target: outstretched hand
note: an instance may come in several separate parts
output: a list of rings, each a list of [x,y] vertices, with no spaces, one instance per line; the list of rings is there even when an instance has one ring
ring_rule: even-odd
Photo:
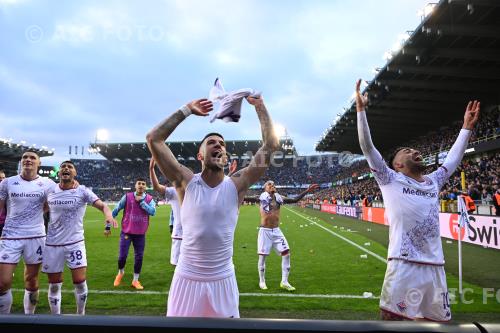
[[[232,161],[229,168],[229,174],[234,174],[236,171],[238,164],[236,159]]]
[[[463,128],[470,130],[473,130],[479,118],[480,110],[480,102],[476,100],[472,101],[469,101],[468,105],[467,105],[464,117],[464,121]]]
[[[197,99],[187,104],[187,106],[191,111],[194,114],[200,116],[208,116],[209,112],[213,111],[213,104],[210,100],[206,99]]]
[[[368,93],[366,93],[363,95],[361,95],[360,91],[361,79],[358,79],[356,83],[356,88],[355,92],[356,98],[356,108],[357,112],[359,112],[364,111],[368,103]]]
[[[107,218],[106,221],[105,220],[107,226],[110,225],[112,225],[114,229],[118,228],[118,224],[116,220],[115,219],[111,217],[112,218]],[[110,234],[111,236],[111,229],[107,229],[107,227],[104,231],[104,233],[105,237],[109,237]]]
[[[256,107],[264,104],[264,100],[263,100],[262,96],[258,97],[247,96],[246,99],[248,102],[250,104]]]
[[[319,189],[319,185],[317,184],[313,184],[309,186],[307,190],[308,194],[309,193],[313,192]]]

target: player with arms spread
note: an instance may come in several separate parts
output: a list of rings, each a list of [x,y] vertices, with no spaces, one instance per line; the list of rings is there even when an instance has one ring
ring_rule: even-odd
[[[359,143],[383,195],[388,220],[390,225],[389,236],[388,263],[380,300],[381,315],[383,320],[422,319],[437,321],[449,321],[451,317],[439,223],[439,191],[459,165],[474,127],[479,117],[480,104],[477,100],[467,105],[462,129],[442,165],[435,171],[429,174],[424,174],[426,168],[420,151],[407,147],[397,148],[386,163],[372,142],[365,109],[368,102],[368,95],[360,95],[360,79],[356,85],[356,102]]]
[[[259,287],[264,290],[268,289],[265,280],[265,264],[266,258],[270,253],[273,248],[278,254],[282,256],[282,279],[280,283],[280,288],[290,291],[297,289],[289,283],[288,278],[290,271],[290,249],[286,239],[279,227],[280,221],[280,211],[281,205],[289,203],[295,203],[301,200],[305,195],[318,189],[318,184],[313,184],[307,189],[294,198],[288,198],[277,193],[275,185],[273,181],[269,180],[264,185],[264,192],[259,196],[245,197],[245,201],[256,202],[260,202],[260,211],[261,219],[258,237],[258,252],[259,258],[258,262],[259,280]]]

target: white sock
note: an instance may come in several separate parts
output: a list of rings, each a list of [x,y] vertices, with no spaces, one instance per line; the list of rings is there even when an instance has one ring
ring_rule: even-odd
[[[290,255],[288,254],[284,256],[282,256],[282,283],[287,284],[288,284],[288,278],[290,271]]]
[[[51,312],[51,314],[61,314],[61,299],[62,297],[61,292],[62,286],[62,282],[60,283],[49,283],[48,295],[48,299]]]
[[[124,269],[119,269],[118,274],[119,274],[123,275],[124,273]]]
[[[263,255],[259,255],[258,266],[259,275],[259,279],[261,283],[265,283],[265,262],[266,256]]]
[[[84,281],[78,284],[74,284],[74,292],[76,301],[77,309],[77,314],[82,315],[86,314],[85,313],[85,308],[88,294],[88,290],[86,281]]]
[[[11,289],[10,289],[3,293],[0,293],[0,314],[9,314],[10,312],[13,300],[12,297],[12,293]]]
[[[138,281],[139,279],[139,275],[141,274],[135,273],[134,273],[133,277],[133,281]]]
[[[34,314],[35,312],[36,306],[38,302],[39,295],[39,291],[38,290],[34,291],[30,291],[25,289],[24,300],[24,310],[25,314]]]

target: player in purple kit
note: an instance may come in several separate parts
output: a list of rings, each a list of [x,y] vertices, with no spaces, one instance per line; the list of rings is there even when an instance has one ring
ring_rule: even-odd
[[[152,196],[146,193],[147,184],[145,179],[141,178],[137,178],[135,185],[135,192],[130,192],[123,196],[118,204],[114,209],[112,213],[115,219],[120,210],[124,209],[122,221],[122,229],[120,237],[120,246],[118,262],[118,273],[115,278],[114,283],[115,287],[119,286],[124,274],[124,269],[131,242],[134,248],[134,276],[131,286],[136,289],[140,290],[145,289],[139,281],[139,277],[142,267],[144,250],[145,246],[145,237],[149,224],[149,216],[154,216],[156,212],[156,204]]]
[[[60,183],[48,195],[47,199],[50,211],[50,219],[48,227],[45,249],[43,258],[42,271],[48,274],[49,285],[48,294],[49,305],[52,314],[61,314],[61,291],[63,279],[64,262],[71,270],[77,309],[77,314],[84,315],[88,292],[86,280],[86,271],[87,263],[84,237],[83,220],[87,204],[91,205],[104,213],[106,225],[113,225],[117,228],[117,222],[113,219],[111,211],[90,189],[82,185],[75,185],[77,171],[72,161],[65,161],[60,164],[59,175]]]

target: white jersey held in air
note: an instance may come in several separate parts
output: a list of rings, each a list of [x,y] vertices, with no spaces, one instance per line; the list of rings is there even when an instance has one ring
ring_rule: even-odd
[[[214,188],[209,187],[203,180],[200,174],[195,174],[192,179],[187,185],[183,202],[181,208],[183,235],[180,258],[175,272],[191,279],[203,281],[212,281],[226,278],[235,273],[232,259],[234,234],[239,212],[238,195],[235,184],[229,177],[225,176],[223,181]]]
[[[173,228],[171,238],[174,239],[182,239],[182,234],[183,234],[181,221],[180,204],[177,193],[174,187],[165,187],[165,202],[170,203],[173,214],[174,221],[173,224]]]
[[[45,236],[45,230],[43,216],[43,207],[49,192],[56,184],[51,179],[38,177],[30,181],[25,180],[19,175],[5,178],[0,184],[0,200],[6,200],[7,215],[2,235],[2,239],[21,239],[42,237]]]
[[[57,186],[48,194],[48,202],[50,210],[50,220],[47,233],[46,245],[70,245],[84,240],[83,217],[84,217],[87,204],[91,204],[100,199],[92,191],[83,185],[79,185],[77,188],[73,189],[64,190]]]
[[[449,152],[445,161],[437,170],[423,177],[424,181],[420,182],[388,167],[380,154],[373,145],[370,134],[365,112],[357,112],[358,124],[358,132],[361,149],[368,162],[370,168],[382,192],[387,218],[390,226],[389,231],[389,241],[388,258],[406,260],[412,262],[439,265],[444,265],[444,259],[440,235],[439,216],[439,191],[456,169],[462,158],[471,134],[470,130],[462,129],[456,141]]]

